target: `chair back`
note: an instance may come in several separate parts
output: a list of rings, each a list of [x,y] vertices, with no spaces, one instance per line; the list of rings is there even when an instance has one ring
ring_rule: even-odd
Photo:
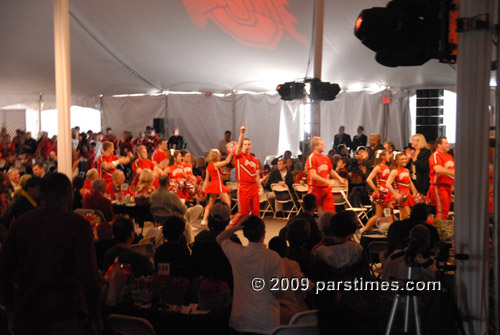
[[[274,335],[318,335],[320,334],[319,327],[316,325],[285,325],[277,327],[273,330],[271,334]]]
[[[147,257],[149,258],[147,259],[152,259],[153,257],[153,244],[150,242],[146,242],[148,243],[134,244],[130,247],[130,249]]]
[[[289,322],[289,325],[318,325],[318,310],[309,310],[307,311],[299,312],[292,317]]]
[[[114,334],[119,335],[156,335],[154,328],[148,320],[142,318],[116,314],[111,314],[108,318],[108,322]]]

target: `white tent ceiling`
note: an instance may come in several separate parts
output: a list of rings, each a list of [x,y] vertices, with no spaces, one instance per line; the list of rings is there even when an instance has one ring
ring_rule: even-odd
[[[70,4],[71,20],[72,93],[84,95],[150,93],[166,90],[222,92],[232,90],[264,91],[273,90],[277,84],[306,76],[312,32],[314,0],[146,0],[71,0]],[[361,0],[341,1],[325,0],[325,13],[322,80],[340,83],[343,89],[355,86],[361,89],[387,85],[393,88],[446,87],[455,86],[456,74],[450,66],[433,61],[419,67],[393,68],[384,67],[375,62],[373,52],[362,45],[353,34],[354,21],[362,9],[386,5],[386,0]],[[0,8],[0,95],[54,93],[53,0],[1,0]],[[312,63],[308,75],[312,75]]]

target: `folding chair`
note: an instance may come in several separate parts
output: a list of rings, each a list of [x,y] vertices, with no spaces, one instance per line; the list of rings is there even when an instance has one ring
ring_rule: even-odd
[[[313,310],[309,310],[297,313],[290,319],[289,324],[290,325],[318,325],[318,319],[317,315],[318,311],[317,309]]]
[[[130,245],[130,249],[147,257],[149,258],[147,259],[153,259],[153,243],[149,242],[144,242],[146,243],[134,244],[131,247]]]
[[[364,225],[361,219],[365,217],[367,218],[366,211],[367,213],[367,208],[361,207],[353,207],[350,203],[348,199],[348,186],[346,185],[341,185],[337,184],[336,186],[335,184],[331,187],[333,193],[336,193],[340,194],[343,199],[342,201],[346,209],[355,212],[358,221],[361,226],[364,227]]]
[[[275,211],[272,206],[272,205],[267,196],[267,193],[265,192],[263,193],[259,193],[259,203],[261,206],[261,218],[264,219],[266,214],[269,212],[273,214],[273,218],[275,215]],[[262,210],[262,204],[264,204],[264,208]]]
[[[293,184],[292,186],[297,199],[298,204],[299,202],[300,207],[298,211],[298,215],[302,210],[303,212],[303,196],[307,193],[308,189],[308,188],[307,184]]]
[[[113,332],[113,334],[118,335],[156,335],[154,328],[148,320],[142,318],[116,314],[111,314],[108,318],[108,322]]]
[[[271,334],[274,335],[318,335],[320,334],[319,327],[316,325],[285,325],[277,327],[273,330]]]
[[[282,205],[282,210],[280,210],[284,213],[288,213],[288,215],[286,219],[288,220],[293,213],[298,214],[298,209],[294,201],[289,189],[286,185],[283,186],[278,183],[275,183],[271,184],[271,189],[276,195],[276,197],[275,202]],[[288,199],[284,200],[279,200],[277,194],[280,193],[287,193],[289,197]],[[292,208],[288,210],[284,210],[284,205],[290,203],[292,204]],[[274,217],[272,218],[276,219],[276,216],[277,208],[274,213]]]
[[[237,183],[235,182],[227,182],[226,185],[230,190],[230,198],[233,203],[234,201],[234,203],[231,208],[231,212],[236,208],[238,203],[237,192]]]

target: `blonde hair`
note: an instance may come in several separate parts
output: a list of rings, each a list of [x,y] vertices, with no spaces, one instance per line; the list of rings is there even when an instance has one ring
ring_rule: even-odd
[[[113,143],[109,141],[105,141],[102,143],[102,147],[103,151],[104,151],[113,146]]]
[[[218,149],[211,149],[207,157],[207,161],[210,163],[217,162],[218,160],[218,156],[220,152]]]
[[[413,148],[416,149],[421,149],[426,148],[427,144],[427,142],[424,136],[424,135],[417,133],[411,137],[412,139],[417,138],[419,139],[419,148]]]
[[[322,139],[322,138],[318,136],[313,136],[315,137],[312,137],[310,141],[310,145],[311,149],[313,149],[314,151],[314,149],[319,143]]]
[[[154,180],[154,175],[151,169],[144,169],[141,174],[139,178],[139,182],[144,183],[152,183]]]

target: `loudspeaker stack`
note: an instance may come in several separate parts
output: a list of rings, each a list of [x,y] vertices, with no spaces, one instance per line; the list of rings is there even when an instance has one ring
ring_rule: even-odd
[[[416,103],[417,107],[416,116],[416,132],[424,135],[427,141],[434,141],[437,137],[446,136],[446,127],[443,123],[444,105],[444,91],[439,89],[416,90],[417,98]]]

